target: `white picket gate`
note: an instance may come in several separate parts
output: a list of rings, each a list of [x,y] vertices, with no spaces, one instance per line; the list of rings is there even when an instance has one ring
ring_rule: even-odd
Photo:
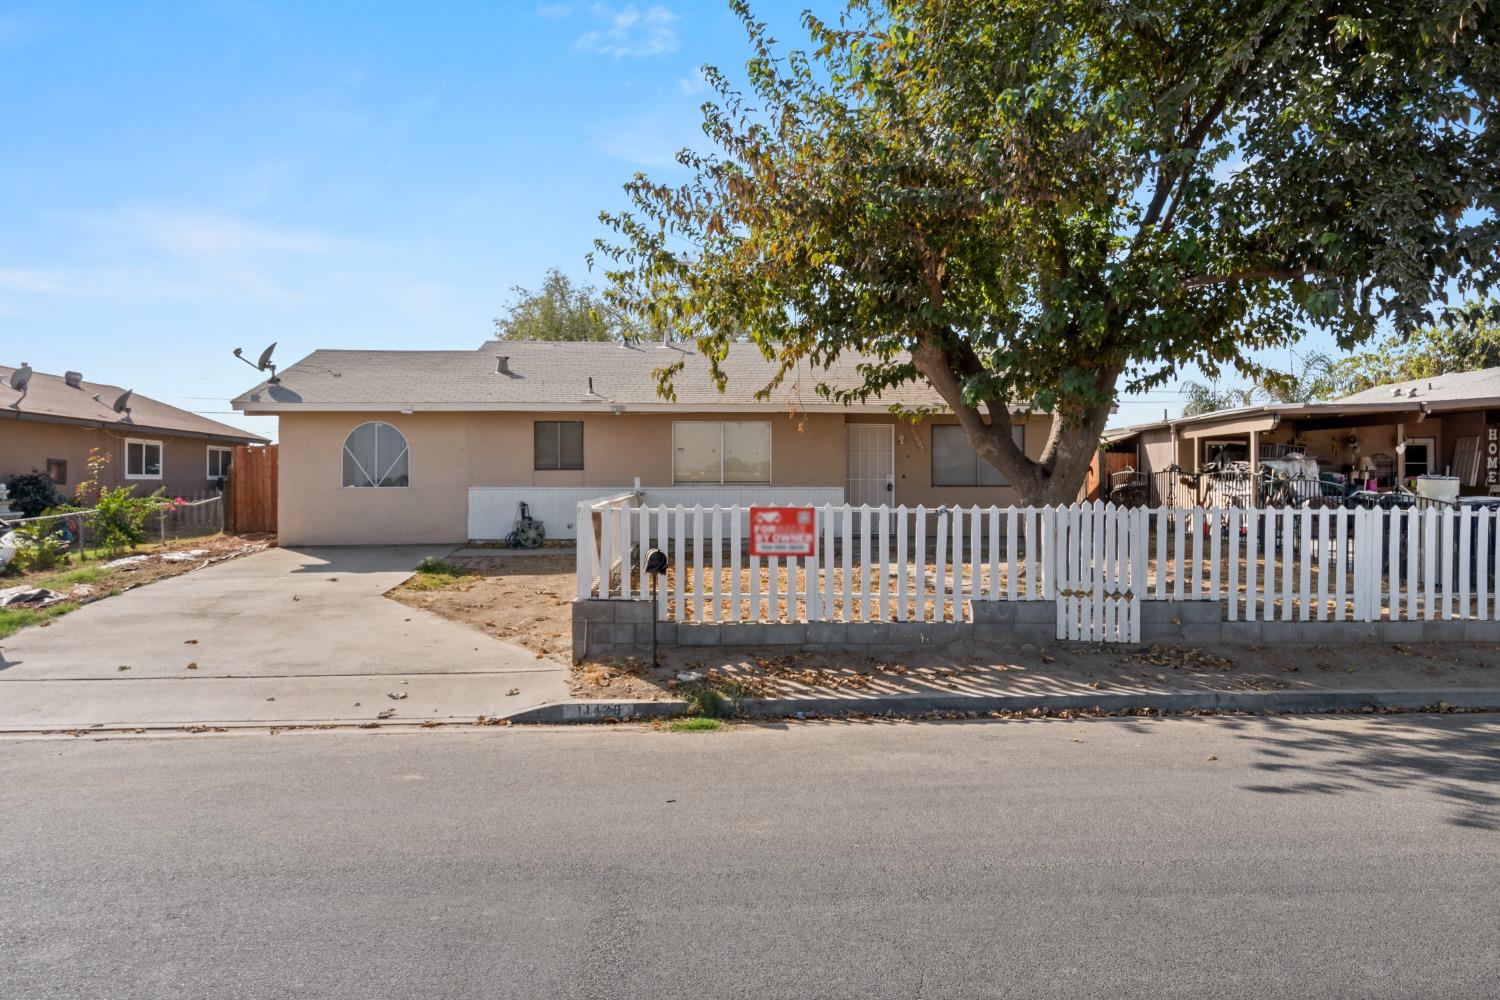
[[[1147,588],[1147,558],[1149,531],[1144,509],[1128,509],[1098,504],[1084,504],[1058,510],[1052,543],[1057,559],[1056,635],[1059,640],[1139,643],[1141,638],[1141,599]]]

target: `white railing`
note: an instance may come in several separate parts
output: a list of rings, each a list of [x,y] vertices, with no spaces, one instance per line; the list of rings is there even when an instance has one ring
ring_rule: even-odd
[[[628,599],[631,571],[630,562],[632,547],[629,541],[628,527],[630,520],[629,513],[640,506],[640,494],[634,491],[625,491],[615,495],[578,503],[577,567],[581,595],[585,578],[591,591],[609,594],[618,579],[623,589],[620,595]]]
[[[971,600],[1052,600],[1075,593],[1079,582],[1158,601],[1213,600],[1222,604],[1225,620],[1266,621],[1493,620],[1500,616],[1495,584],[1500,527],[1492,510],[1453,510],[1118,508],[1101,503],[1057,508],[816,507],[817,548],[809,558],[756,558],[746,554],[743,507],[609,506],[599,512],[599,528],[580,505],[579,524],[590,529],[579,541],[578,598],[639,599],[650,593],[644,555],[653,546],[667,554],[668,570],[660,579],[658,617],[685,622],[744,621],[968,621]],[[1104,566],[1101,548],[1113,539],[1131,552],[1129,560]],[[1088,511],[1100,527],[1077,528]],[[1115,564],[1128,566],[1126,577],[1109,576]]]

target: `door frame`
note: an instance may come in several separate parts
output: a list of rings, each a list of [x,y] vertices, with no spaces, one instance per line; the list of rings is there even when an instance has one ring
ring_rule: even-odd
[[[846,504],[855,505],[849,488],[851,481],[849,461],[850,430],[857,427],[862,429],[879,428],[885,431],[890,470],[887,482],[890,488],[886,491],[889,497],[883,503],[894,508],[895,458],[895,429],[894,424],[877,423],[845,422],[845,447],[844,451],[845,465],[844,487]],[[880,507],[882,503],[876,503],[869,506]]]

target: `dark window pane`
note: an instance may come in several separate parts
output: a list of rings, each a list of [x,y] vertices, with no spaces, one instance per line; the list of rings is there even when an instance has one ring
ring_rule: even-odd
[[[539,470],[554,470],[559,468],[559,452],[558,421],[537,421],[534,425],[534,469]]]
[[[977,456],[962,428],[956,425],[934,425],[932,429],[932,484],[938,486],[976,486]]]
[[[583,423],[579,421],[558,422],[558,468],[566,470],[580,470],[584,469],[583,444]]]

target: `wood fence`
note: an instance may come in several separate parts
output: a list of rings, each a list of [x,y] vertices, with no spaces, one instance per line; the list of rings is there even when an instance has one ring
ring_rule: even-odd
[[[236,533],[264,532],[275,534],[277,529],[278,465],[278,445],[273,444],[264,446],[244,445],[235,447],[225,487],[225,502],[226,530]]]
[[[971,621],[971,602],[1075,599],[1090,591],[1100,600],[1218,601],[1226,620],[1265,621],[1495,620],[1500,617],[1496,580],[1500,512],[1484,509],[1282,509],[1124,508],[1098,503],[1051,508],[814,507],[818,544],[809,558],[756,558],[744,552],[743,507],[579,506],[578,599],[639,599],[650,595],[644,555],[653,546],[668,555],[656,612],[662,621]]]

